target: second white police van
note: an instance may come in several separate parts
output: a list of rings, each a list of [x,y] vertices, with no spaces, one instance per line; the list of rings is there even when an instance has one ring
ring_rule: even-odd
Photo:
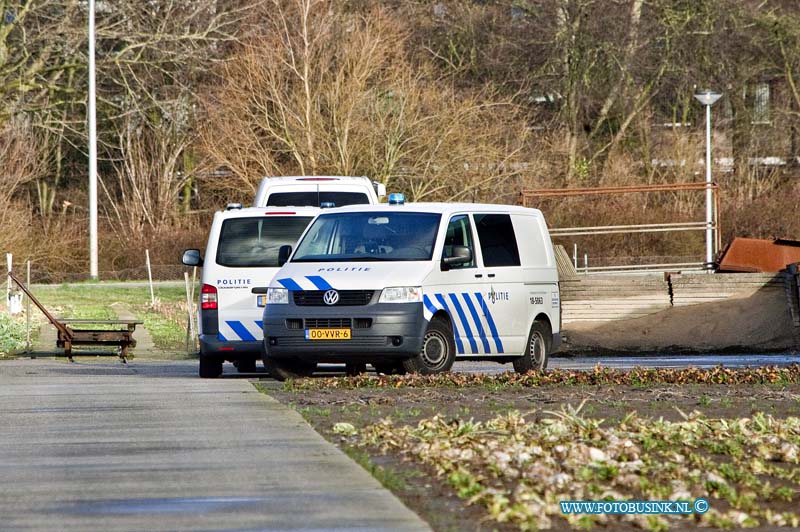
[[[449,370],[456,359],[487,359],[503,363],[512,362],[518,372],[545,368],[550,353],[560,345],[560,301],[557,269],[551,239],[540,210],[504,205],[435,203],[403,204],[401,195],[390,195],[390,205],[344,207],[321,212],[305,231],[290,257],[270,283],[263,319],[264,337],[264,364],[277,379],[312,374],[318,362],[343,362],[355,367],[369,363],[382,373],[418,372],[427,374]],[[289,247],[282,249],[282,256],[289,256]]]
[[[262,315],[268,283],[278,268],[281,245],[294,244],[321,207],[355,204],[377,204],[380,196],[385,195],[385,187],[364,177],[334,176],[296,176],[292,177],[267,177],[262,179],[252,208],[242,208],[241,204],[231,204],[223,211],[215,213],[210,229],[204,258],[198,248],[184,251],[183,264],[190,266],[202,266],[200,303],[198,313],[198,329],[200,345],[199,375],[204,378],[215,378],[222,374],[224,361],[232,361],[240,372],[254,372],[262,350]]]

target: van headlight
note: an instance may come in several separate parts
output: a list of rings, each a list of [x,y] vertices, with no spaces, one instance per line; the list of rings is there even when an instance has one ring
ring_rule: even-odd
[[[422,291],[421,287],[391,287],[383,289],[378,303],[411,303],[422,302]]]
[[[276,287],[274,288],[270,287],[267,291],[267,304],[289,304],[289,290],[286,288]]]

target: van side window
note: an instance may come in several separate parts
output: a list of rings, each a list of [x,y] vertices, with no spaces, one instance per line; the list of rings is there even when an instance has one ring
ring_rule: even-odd
[[[448,224],[444,243],[443,258],[453,256],[453,246],[463,246],[471,249],[473,257],[469,263],[460,264],[451,266],[451,269],[466,268],[470,268],[475,267],[475,252],[470,221],[468,215],[457,215],[452,218]]]
[[[506,214],[475,214],[474,216],[485,267],[520,266],[520,257],[516,239],[510,215]]]

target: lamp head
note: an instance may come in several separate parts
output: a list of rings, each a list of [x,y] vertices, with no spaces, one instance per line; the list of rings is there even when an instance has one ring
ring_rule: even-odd
[[[722,93],[710,90],[704,90],[693,95],[702,105],[706,106],[710,106],[714,104],[722,95]]]

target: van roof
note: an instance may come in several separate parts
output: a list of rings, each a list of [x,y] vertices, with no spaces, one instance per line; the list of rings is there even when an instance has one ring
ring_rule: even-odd
[[[301,206],[297,207],[250,207],[235,209],[217,211],[217,215],[222,215],[227,218],[263,216],[276,215],[283,215],[314,216],[323,210],[317,207]]]
[[[371,182],[369,178],[365,176],[318,176],[278,176],[274,177],[266,176],[263,178],[269,180],[270,184],[283,183],[306,183],[333,182],[337,182],[341,184],[353,183],[355,182],[361,184],[365,183],[371,186]]]
[[[417,202],[395,205],[382,204],[378,205],[354,205],[339,207],[330,210],[330,212],[400,212],[404,211],[415,212],[422,212],[446,214],[464,212],[471,212],[480,211],[527,214],[542,217],[541,211],[537,209],[513,205],[474,203]]]

